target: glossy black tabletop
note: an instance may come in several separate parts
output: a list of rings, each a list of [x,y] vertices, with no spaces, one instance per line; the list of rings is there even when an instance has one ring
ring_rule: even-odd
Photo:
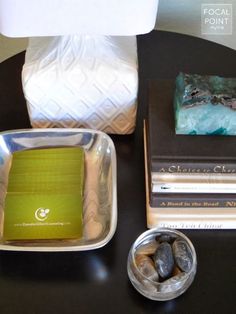
[[[54,253],[0,252],[0,313],[9,313],[130,313],[236,313],[236,232],[232,230],[186,230],[182,231],[192,240],[196,250],[198,261],[198,268],[194,282],[187,292],[175,300],[164,302],[151,301],[138,294],[129,281],[126,268],[127,258],[130,247],[139,234],[146,230],[144,171],[142,127],[143,119],[146,115],[147,88],[147,80],[158,78],[175,78],[179,71],[204,74],[216,74],[231,77],[236,77],[236,51],[201,39],[173,33],[153,31],[151,34],[138,36],[139,78],[139,94],[137,128],[134,134],[127,136],[112,136],[116,147],[118,174],[117,182],[118,194],[118,221],[117,230],[112,240],[104,247],[94,251],[84,252]],[[24,60],[24,53],[20,53],[0,64],[0,130],[30,128],[26,106],[21,87],[21,70]]]

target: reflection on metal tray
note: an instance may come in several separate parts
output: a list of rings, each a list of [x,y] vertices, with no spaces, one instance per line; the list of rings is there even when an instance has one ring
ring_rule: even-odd
[[[103,246],[110,241],[116,229],[117,219],[116,165],[116,155],[114,145],[109,136],[102,132],[85,129],[31,129],[27,130],[21,130],[9,131],[0,133],[0,250],[7,250],[34,251],[77,251],[88,250],[98,248]],[[59,146],[67,147],[76,146],[80,146],[84,148],[85,152],[85,177],[83,219],[84,225],[82,239],[73,240],[27,241],[4,242],[2,239],[4,216],[4,202],[7,186],[8,175],[13,152],[27,149],[47,147],[57,147]]]

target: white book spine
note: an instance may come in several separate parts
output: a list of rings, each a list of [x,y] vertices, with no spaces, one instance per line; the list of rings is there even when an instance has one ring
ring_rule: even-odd
[[[147,226],[148,228],[161,227],[177,229],[236,229],[236,219],[232,220],[224,219],[217,220],[211,219],[205,219],[205,218],[193,220],[189,219],[184,219],[170,218],[159,216],[155,220],[151,219],[153,220],[148,219],[148,221],[150,221]]]
[[[152,184],[152,192],[157,193],[228,193],[233,194],[231,193],[236,193],[236,182],[234,183],[204,183],[196,182],[198,183],[173,182],[169,182],[167,183],[160,183]]]
[[[224,208],[166,208],[154,208],[147,205],[147,224],[148,228],[159,227],[168,227],[178,229],[236,229],[236,208],[228,208],[227,210]]]
[[[153,184],[159,183],[162,182],[193,182],[198,183],[196,182],[203,183],[215,183],[219,182],[221,183],[232,182],[236,182],[236,174],[234,173],[162,173],[152,172],[151,175],[151,180]]]

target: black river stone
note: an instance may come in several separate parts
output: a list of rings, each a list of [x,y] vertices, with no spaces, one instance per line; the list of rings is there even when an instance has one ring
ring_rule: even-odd
[[[174,256],[173,258],[172,248],[170,244],[166,242],[162,242],[158,247],[156,251],[154,256],[154,260],[157,271],[162,278],[165,279],[171,276],[174,266]]]
[[[185,240],[176,240],[173,244],[172,249],[173,247],[174,258],[177,265],[181,270],[185,272],[189,272],[192,266],[193,261],[192,259],[192,255],[189,247]]]
[[[156,241],[160,243],[165,242],[167,242],[171,244],[172,243],[176,240],[176,236],[175,235],[163,234],[161,235],[157,237],[156,236]]]

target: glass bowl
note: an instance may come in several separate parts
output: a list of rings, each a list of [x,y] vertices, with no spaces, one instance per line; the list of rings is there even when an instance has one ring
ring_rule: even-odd
[[[155,228],[145,232],[138,237],[132,246],[129,252],[127,264],[127,268],[129,279],[136,290],[144,296],[152,300],[164,301],[175,298],[182,294],[186,291],[193,281],[196,273],[197,263],[196,253],[192,243],[184,234],[174,229],[160,228]]]

